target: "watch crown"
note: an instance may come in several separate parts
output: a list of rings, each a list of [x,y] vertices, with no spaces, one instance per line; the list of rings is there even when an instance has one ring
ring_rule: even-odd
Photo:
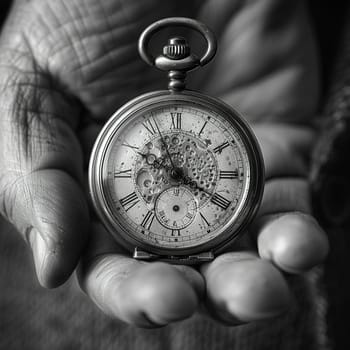
[[[186,39],[181,37],[176,37],[169,39],[169,40],[167,45],[163,47],[163,54],[168,58],[177,60],[182,59],[189,56],[190,54],[190,47],[188,44]]]

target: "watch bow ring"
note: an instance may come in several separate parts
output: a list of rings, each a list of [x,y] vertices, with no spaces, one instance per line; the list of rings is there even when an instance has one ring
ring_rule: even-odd
[[[212,32],[204,24],[189,18],[176,17],[163,19],[152,24],[141,34],[139,42],[139,54],[145,62],[169,74],[168,90],[148,92],[130,101],[116,111],[104,126],[95,143],[89,164],[89,182],[91,197],[96,211],[104,225],[118,243],[133,253],[134,258],[146,260],[161,260],[174,263],[191,264],[209,261],[233,243],[235,239],[245,232],[248,224],[253,220],[261,201],[264,185],[264,167],[260,148],[252,131],[239,112],[218,99],[198,92],[185,89],[187,72],[207,64],[216,54],[216,40]],[[155,58],[149,51],[150,41],[155,33],[170,26],[187,27],[200,33],[208,46],[202,58],[193,54],[187,40],[181,37],[171,37],[160,55]]]

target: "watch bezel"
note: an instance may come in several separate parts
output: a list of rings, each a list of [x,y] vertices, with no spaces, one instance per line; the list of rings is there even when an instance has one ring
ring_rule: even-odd
[[[222,251],[242,234],[247,226],[255,216],[261,202],[264,188],[264,165],[261,151],[257,140],[252,130],[240,113],[222,101],[198,92],[186,90],[179,92],[175,92],[167,90],[160,90],[141,95],[130,101],[116,111],[107,122],[98,136],[92,151],[89,167],[89,182],[91,198],[96,212],[106,228],[122,246],[132,252],[135,247],[162,256],[175,256],[182,257],[208,251],[212,251],[215,255]],[[110,209],[104,191],[106,184],[102,169],[108,148],[116,131],[131,117],[143,109],[168,103],[174,103],[175,101],[195,104],[219,114],[234,126],[238,131],[245,146],[250,164],[250,183],[246,200],[235,221],[230,223],[215,237],[209,241],[192,247],[166,248],[155,246],[149,243],[135,239],[121,224],[115,220],[113,213]]]

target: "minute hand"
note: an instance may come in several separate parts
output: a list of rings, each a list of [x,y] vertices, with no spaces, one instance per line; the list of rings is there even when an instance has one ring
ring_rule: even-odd
[[[169,158],[173,169],[175,169],[176,168],[171,157],[170,153],[168,149],[165,141],[161,132],[157,123],[155,119],[153,117],[153,120],[157,129],[158,132],[161,138],[161,140],[166,150],[167,154]]]

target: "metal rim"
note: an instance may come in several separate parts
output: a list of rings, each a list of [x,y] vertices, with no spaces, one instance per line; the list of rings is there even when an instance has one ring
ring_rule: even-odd
[[[236,239],[253,219],[259,207],[262,197],[264,185],[264,167],[260,148],[252,131],[248,125],[236,110],[218,100],[199,93],[186,91],[180,94],[174,95],[165,90],[150,93],[141,96],[131,101],[116,112],[107,123],[101,132],[95,144],[90,163],[89,174],[90,190],[95,208],[101,220],[117,241],[126,248],[131,251],[136,247],[147,250],[153,253],[167,255],[181,256],[211,250],[217,253],[223,250]],[[118,223],[113,220],[106,206],[103,190],[102,164],[104,160],[104,156],[114,128],[119,128],[122,123],[129,118],[131,112],[139,110],[147,103],[154,105],[162,100],[171,103],[176,99],[194,103],[199,101],[208,107],[211,106],[225,114],[233,116],[235,120],[235,127],[238,127],[243,136],[242,138],[249,154],[250,165],[252,169],[253,176],[251,181],[247,198],[236,221],[232,223],[214,238],[210,241],[194,247],[181,248],[177,249],[156,247],[150,244],[138,241],[129,235],[125,229]]]

